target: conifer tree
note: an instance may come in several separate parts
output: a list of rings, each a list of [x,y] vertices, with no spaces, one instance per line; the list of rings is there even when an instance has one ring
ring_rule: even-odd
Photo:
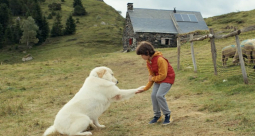
[[[47,38],[49,34],[49,28],[47,20],[46,21],[45,17],[42,16],[42,12],[40,6],[38,2],[36,2],[35,4],[34,2],[34,7],[32,12],[32,16],[34,19],[36,23],[39,28],[37,32],[37,36],[36,36],[39,40],[38,44],[40,44],[44,42]]]
[[[87,13],[84,7],[79,5],[78,5],[76,6],[75,6],[73,15],[76,16],[80,16],[87,15]]]
[[[10,8],[13,15],[15,16],[22,15],[22,6],[20,0],[9,0],[9,8]]]
[[[85,9],[82,4],[81,0],[74,0],[73,4],[74,10],[74,11],[73,15],[76,16],[80,16],[87,15],[87,13]]]
[[[72,17],[72,15],[70,15],[67,20],[66,22],[66,26],[64,32],[65,35],[69,35],[74,34],[76,30],[76,26],[75,21]]]
[[[41,43],[45,41],[46,41],[46,40],[49,36],[50,29],[49,26],[48,22],[45,16],[44,16],[42,20],[42,25],[40,29],[40,37],[37,38],[39,38],[39,42],[41,42]]]
[[[81,0],[74,0],[73,5],[74,9],[77,5],[79,5],[83,7]]]
[[[4,32],[7,27],[11,19],[11,13],[8,7],[5,3],[1,4],[0,5],[0,23],[3,25],[1,26],[5,29],[3,30]]]
[[[13,44],[13,38],[14,40],[13,33],[13,27],[12,26],[8,26],[5,30],[4,35],[4,43],[7,44]]]
[[[5,3],[8,7],[9,5],[9,1],[7,0],[0,0],[0,4],[4,4]]]
[[[31,10],[31,14],[33,18],[38,26],[41,25],[42,19],[42,13],[39,3],[33,3],[32,6],[33,4],[33,8]]]
[[[13,38],[14,43],[17,43],[17,45],[20,41],[22,34],[22,32],[20,24],[20,19],[19,21],[17,18],[16,23],[14,27]]]
[[[53,37],[62,36],[63,34],[63,29],[62,31],[63,27],[63,26],[61,22],[61,15],[58,13],[57,13],[54,23],[51,30],[51,37]]]
[[[0,49],[4,47],[3,45],[4,33],[3,31],[4,29],[1,23],[0,24]]]
[[[27,19],[27,20],[24,21],[21,28],[23,30],[23,34],[20,41],[22,42],[20,43],[26,43],[26,44],[28,48],[30,47],[30,43],[36,43],[34,44],[38,43],[39,39],[38,41],[38,38],[36,38],[36,34],[38,34],[36,32],[39,28],[36,24],[34,20],[30,15]]]

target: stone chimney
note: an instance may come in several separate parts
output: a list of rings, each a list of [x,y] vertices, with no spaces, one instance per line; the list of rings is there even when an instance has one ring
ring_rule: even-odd
[[[128,3],[127,6],[127,10],[133,10],[133,3]]]

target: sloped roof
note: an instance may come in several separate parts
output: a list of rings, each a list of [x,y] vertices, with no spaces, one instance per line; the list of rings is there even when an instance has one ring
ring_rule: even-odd
[[[174,15],[173,10],[167,10],[149,9],[135,8],[132,10],[128,10],[127,13],[129,14],[134,31],[135,32],[144,32],[165,33],[170,33],[177,34],[178,32],[173,22],[172,17],[174,17]],[[179,33],[186,33],[197,30],[208,30],[208,28],[200,12],[192,11],[178,11],[178,9],[176,13],[183,14],[191,14],[195,15],[198,21],[199,22],[179,22],[178,20],[177,24],[179,28]]]

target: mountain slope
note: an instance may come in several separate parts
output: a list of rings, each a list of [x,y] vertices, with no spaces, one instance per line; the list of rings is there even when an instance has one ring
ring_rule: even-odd
[[[82,3],[89,15],[85,16],[73,16],[74,21],[75,20],[79,19],[79,23],[76,24],[76,32],[74,35],[57,37],[53,38],[48,38],[43,45],[34,47],[30,50],[26,50],[26,53],[15,50],[15,46],[11,46],[3,50],[0,50],[0,62],[7,63],[12,63],[21,62],[21,58],[27,54],[31,54],[34,58],[38,59],[57,58],[62,55],[72,56],[69,53],[73,55],[89,55],[92,49],[96,51],[92,53],[104,53],[118,51],[122,49],[122,41],[121,43],[124,22],[124,18],[114,9],[112,7],[101,1],[93,0],[86,0],[81,2]],[[62,17],[62,25],[66,26],[65,25],[68,16],[72,13],[73,9],[73,0],[66,0],[65,2],[61,2],[62,11],[55,11],[60,13]],[[48,16],[51,12],[48,7],[48,5],[54,2],[59,3],[59,0],[55,0],[49,1],[48,0],[40,3],[43,15]],[[51,29],[55,18],[53,15],[53,19],[49,19],[49,25]],[[43,53],[47,51],[47,55]]]
[[[215,29],[213,30],[218,30],[218,31],[235,27],[238,29],[242,29],[244,27],[250,26],[254,25],[255,17],[255,10],[250,10],[252,11],[243,11],[233,12],[226,14],[221,15],[207,18],[205,18],[206,24],[207,22],[208,27],[213,28]]]

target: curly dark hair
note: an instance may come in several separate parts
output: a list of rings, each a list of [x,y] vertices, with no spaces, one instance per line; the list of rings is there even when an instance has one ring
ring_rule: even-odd
[[[155,52],[153,45],[149,42],[145,41],[141,41],[143,42],[140,42],[136,49],[136,53],[137,55],[141,55],[152,56]]]

